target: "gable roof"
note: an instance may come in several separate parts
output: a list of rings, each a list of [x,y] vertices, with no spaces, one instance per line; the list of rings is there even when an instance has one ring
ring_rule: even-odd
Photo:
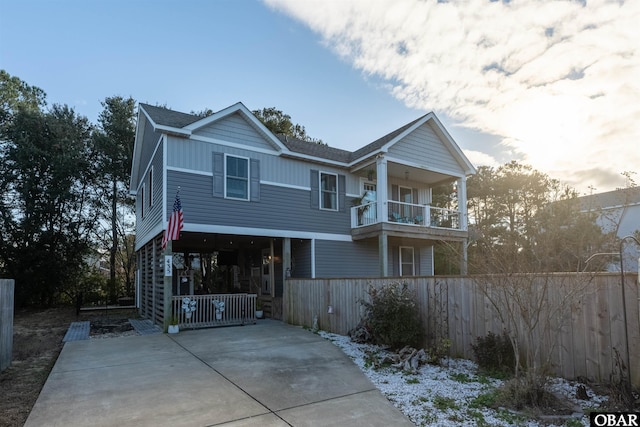
[[[195,131],[231,114],[239,113],[280,152],[291,155],[297,155],[352,166],[375,155],[380,152],[385,152],[393,145],[423,124],[428,122],[451,154],[460,165],[465,174],[475,174],[475,169],[432,111],[383,136],[353,152],[295,138],[283,135],[275,135],[266,128],[240,101],[209,116],[205,117],[180,112],[143,103],[139,104],[139,121],[145,118],[150,121],[154,129],[188,137]],[[138,138],[136,135],[136,146]]]
[[[627,206],[640,205],[640,186],[635,187],[619,189],[607,192],[594,194],[583,196],[577,198],[583,211],[594,210],[613,209]]]
[[[345,163],[349,163],[353,154],[349,151],[328,146],[328,145],[305,141],[289,136],[283,134],[279,134],[275,136],[292,152],[334,161]]]
[[[153,123],[169,127],[182,128],[201,119],[201,117],[168,109],[163,107],[152,106],[147,104],[140,103],[139,105],[147,114]]]

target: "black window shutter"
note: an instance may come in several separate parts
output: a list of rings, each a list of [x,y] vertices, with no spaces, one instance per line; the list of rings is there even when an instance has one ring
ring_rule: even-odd
[[[254,202],[260,201],[260,161],[257,159],[251,159],[250,162],[250,200]]]
[[[346,208],[346,179],[345,175],[338,175],[338,199],[339,211],[341,212],[345,212]]]
[[[319,209],[319,170],[310,170],[310,189],[311,187],[310,196],[310,205],[312,209]]]
[[[213,197],[224,197],[224,153],[213,152]]]

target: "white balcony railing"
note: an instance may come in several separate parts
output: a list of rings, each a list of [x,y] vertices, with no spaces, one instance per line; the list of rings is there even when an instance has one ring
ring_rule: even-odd
[[[360,227],[375,224],[381,222],[387,222],[426,227],[452,229],[457,230],[461,230],[460,212],[453,210],[426,205],[422,205],[407,203],[396,201],[387,201],[387,213],[386,217],[381,219],[377,218],[377,203],[373,202],[351,208],[351,220],[352,228]]]

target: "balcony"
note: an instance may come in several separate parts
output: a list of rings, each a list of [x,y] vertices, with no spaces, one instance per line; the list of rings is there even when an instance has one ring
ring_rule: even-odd
[[[378,218],[377,202],[372,202],[351,208],[351,226],[354,239],[371,237],[381,231],[387,232],[392,235],[405,236],[410,233],[412,237],[418,237],[449,240],[457,240],[466,237],[466,230],[462,228],[461,212],[427,205],[421,205],[388,200],[386,206],[384,218]]]

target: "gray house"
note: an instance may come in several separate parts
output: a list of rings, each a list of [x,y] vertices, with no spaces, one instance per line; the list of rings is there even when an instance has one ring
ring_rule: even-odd
[[[640,240],[640,187],[630,187],[607,192],[578,197],[583,212],[593,212],[597,214],[597,223],[602,229],[604,233],[611,233],[620,239],[625,239],[622,243],[623,266],[626,271],[638,272],[638,263],[640,256],[640,247],[631,239],[625,237],[630,236]],[[620,271],[620,256],[610,255],[606,269],[611,272]],[[617,246],[616,253],[621,248]]]
[[[427,114],[353,152],[273,134],[240,102],[205,118],[144,104],[139,107],[130,189],[136,200],[136,248],[138,259],[137,293],[141,315],[163,324],[167,315],[165,307],[178,297],[217,293],[257,294],[276,319],[281,311],[283,282],[287,277],[308,278],[388,277],[412,275],[433,275],[434,243],[447,240],[464,248],[467,237],[466,179],[475,169],[433,113]],[[161,242],[178,190],[184,217],[184,225],[179,239],[162,248]],[[455,182],[458,202],[456,211],[430,206],[433,186]]]

